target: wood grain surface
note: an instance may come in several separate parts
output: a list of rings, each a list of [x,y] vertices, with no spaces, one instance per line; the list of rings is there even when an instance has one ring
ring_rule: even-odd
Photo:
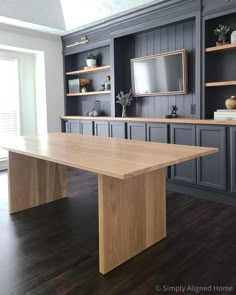
[[[97,95],[109,94],[112,92],[109,90],[104,90],[102,91],[95,91],[75,93],[69,93],[65,95],[67,96],[82,96]]]
[[[137,176],[129,179],[123,180],[101,175],[98,176],[99,194],[99,249],[100,271],[103,275],[129,259],[162,239],[166,237],[166,202],[165,173],[165,169],[161,169],[156,171]]]
[[[9,177],[9,212],[13,213],[51,202],[62,198],[67,197],[67,186],[66,167],[62,165],[34,158],[11,152],[9,154],[9,169],[8,173]]]
[[[124,179],[152,171],[195,158],[215,153],[219,150],[215,148],[196,147],[183,145],[155,143],[102,137],[88,136],[75,134],[57,133],[40,136],[13,137],[8,139],[4,139],[0,142],[0,146],[10,151],[63,165],[117,178]]]
[[[205,86],[208,87],[212,87],[225,86],[229,86],[236,85],[236,81],[235,80],[233,81],[227,81],[215,82],[211,82],[205,83]]]
[[[229,44],[217,46],[209,47],[205,49],[205,52],[211,52],[218,51],[231,50],[235,50],[236,48],[236,43],[231,43],[233,44]]]
[[[85,69],[81,70],[77,70],[69,72],[66,72],[66,75],[77,75],[81,74],[92,73],[102,71],[110,70],[111,68],[111,66],[109,65],[105,65],[107,66],[104,66],[92,68]]]

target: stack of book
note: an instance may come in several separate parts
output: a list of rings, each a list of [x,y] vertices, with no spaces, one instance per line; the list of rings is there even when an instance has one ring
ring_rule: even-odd
[[[228,110],[230,109],[220,109],[215,112],[214,113],[214,120],[236,120],[236,109]]]

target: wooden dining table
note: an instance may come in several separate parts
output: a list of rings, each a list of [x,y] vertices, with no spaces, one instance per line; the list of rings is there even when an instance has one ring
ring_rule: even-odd
[[[0,141],[0,146],[9,151],[9,168],[8,172],[9,182],[9,213],[14,213],[67,197],[67,168],[72,167],[97,173],[98,177],[99,242],[99,268],[101,273],[105,274],[139,253],[166,237],[166,178],[165,167],[195,158],[209,155],[218,151],[216,148],[190,146],[137,141],[121,139],[61,133],[53,133],[40,136],[11,137]]]

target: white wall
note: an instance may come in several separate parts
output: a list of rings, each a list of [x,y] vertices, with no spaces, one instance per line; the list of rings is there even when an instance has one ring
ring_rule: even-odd
[[[18,0],[0,0],[0,15],[6,17],[35,24],[36,24],[63,30],[65,29],[64,19],[61,5],[60,0]]]
[[[60,115],[64,114],[64,99],[63,76],[63,68],[62,45],[60,37],[48,34],[41,33],[25,29],[21,29],[6,25],[1,24],[0,27],[1,34],[0,35],[0,48],[5,46],[9,46],[14,47],[15,51],[19,51],[16,49],[26,49],[36,51],[41,51],[44,53],[45,61],[46,95],[48,132],[57,132],[61,130],[61,126],[59,118],[59,114]],[[40,122],[40,117],[38,122]]]

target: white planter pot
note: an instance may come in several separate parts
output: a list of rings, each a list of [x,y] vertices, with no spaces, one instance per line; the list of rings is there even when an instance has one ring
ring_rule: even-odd
[[[236,31],[233,31],[231,35],[231,43],[236,43]]]
[[[96,60],[94,59],[87,59],[86,62],[88,67],[96,66]]]

